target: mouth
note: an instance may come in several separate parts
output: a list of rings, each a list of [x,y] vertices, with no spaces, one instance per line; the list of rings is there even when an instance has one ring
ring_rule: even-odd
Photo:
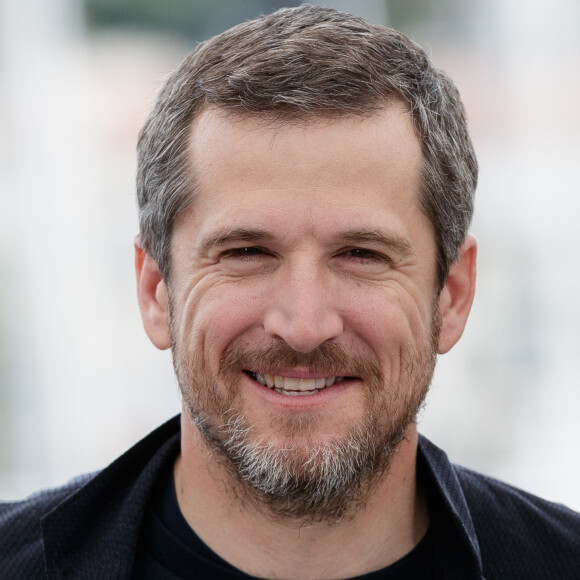
[[[264,386],[282,395],[289,396],[306,396],[318,393],[329,387],[342,382],[352,380],[356,380],[356,377],[340,376],[333,376],[314,378],[298,378],[273,375],[251,371],[244,371],[254,380]]]

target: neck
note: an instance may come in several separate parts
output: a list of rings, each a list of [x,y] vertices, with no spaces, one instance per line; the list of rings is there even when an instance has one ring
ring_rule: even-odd
[[[200,434],[190,421],[186,419],[182,423],[182,452],[175,464],[175,480],[179,506],[186,520],[199,537],[215,552],[233,565],[251,575],[274,578],[348,578],[383,568],[403,557],[416,546],[427,530],[428,516],[425,500],[417,485],[416,470],[417,434],[415,424],[408,427],[405,438],[394,455],[387,471],[371,489],[370,496],[351,516],[332,525],[325,522],[306,525],[286,520],[276,521],[252,502],[242,502],[232,490],[231,475],[208,449]]]

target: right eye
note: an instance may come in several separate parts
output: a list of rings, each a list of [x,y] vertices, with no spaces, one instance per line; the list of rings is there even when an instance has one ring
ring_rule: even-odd
[[[233,248],[223,252],[222,257],[226,258],[241,259],[249,259],[266,254],[265,250],[263,248],[255,246],[246,246],[248,247]]]

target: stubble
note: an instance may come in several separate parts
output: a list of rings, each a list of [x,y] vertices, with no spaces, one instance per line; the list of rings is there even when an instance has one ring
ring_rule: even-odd
[[[240,499],[279,521],[292,521],[299,524],[324,522],[331,525],[353,516],[368,500],[374,487],[387,472],[392,459],[425,399],[434,370],[439,330],[439,316],[434,308],[431,336],[421,345],[407,345],[402,348],[398,378],[387,382],[376,360],[350,354],[336,341],[324,343],[310,353],[297,353],[281,342],[259,349],[249,349],[233,344],[223,351],[217,377],[210,376],[203,362],[183,351],[174,342],[172,351],[175,370],[189,417],[202,435],[210,454],[223,469],[232,490]],[[306,413],[297,413],[271,418],[279,437],[275,440],[259,432],[240,407],[240,370],[255,368],[291,368],[299,366],[334,376],[336,369],[348,368],[351,375],[359,377],[365,387],[362,416],[343,433],[322,441],[316,439],[317,416]]]

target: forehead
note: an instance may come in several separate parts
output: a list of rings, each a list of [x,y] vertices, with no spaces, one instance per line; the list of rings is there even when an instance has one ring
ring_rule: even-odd
[[[265,172],[269,169],[284,179],[284,171],[296,166],[307,173],[309,183],[318,181],[317,177],[327,180],[330,176],[323,171],[335,165],[340,167],[341,172],[368,174],[389,179],[404,171],[420,173],[421,157],[420,143],[416,136],[411,115],[406,105],[400,101],[393,101],[375,112],[357,116],[353,115],[337,117],[306,117],[288,121],[272,119],[265,115],[257,114],[240,115],[212,107],[204,109],[193,121],[190,134],[190,166],[196,183],[202,184],[217,177],[227,166],[227,171],[238,170],[237,178],[257,177],[260,171]]]
[[[194,117],[190,130],[190,149],[194,163],[204,159],[200,154],[199,145],[227,145],[226,140],[234,147],[237,140],[231,141],[232,135],[241,138],[248,134],[258,147],[265,139],[269,145],[282,147],[288,142],[284,139],[290,137],[308,139],[319,137],[326,140],[333,135],[343,134],[351,139],[351,144],[361,149],[373,139],[373,145],[389,146],[390,137],[397,137],[400,143],[402,139],[409,140],[409,144],[419,149],[420,145],[415,133],[412,116],[406,103],[398,99],[394,99],[371,111],[364,111],[359,114],[351,113],[308,113],[286,117],[278,117],[266,112],[241,114],[237,111],[230,111],[214,106],[205,107]],[[333,141],[327,141],[326,146],[333,146]]]
[[[293,220],[306,211],[313,219],[334,228],[351,229],[353,225],[371,229],[380,222],[399,220],[402,228],[406,212],[411,208],[414,214],[419,212],[418,196],[422,161],[420,144],[416,136],[411,116],[406,106],[399,102],[394,102],[371,114],[333,118],[307,118],[288,122],[274,121],[259,115],[240,116],[214,108],[207,108],[196,118],[191,127],[190,160],[196,194],[191,210],[199,227],[236,227],[240,221],[267,219],[281,209],[287,213],[286,220]]]

